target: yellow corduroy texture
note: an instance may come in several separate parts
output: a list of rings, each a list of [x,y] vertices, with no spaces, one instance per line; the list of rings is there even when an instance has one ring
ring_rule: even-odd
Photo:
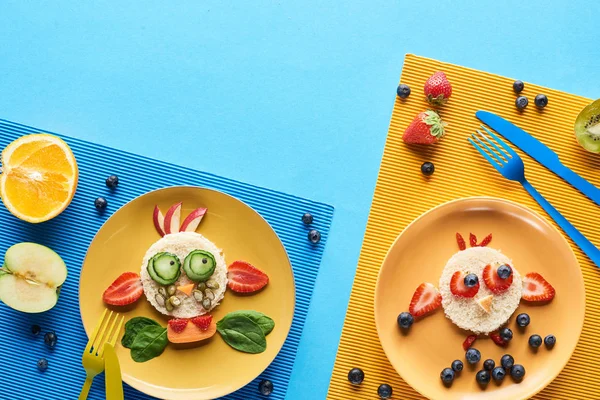
[[[600,157],[581,148],[574,137],[573,128],[576,115],[592,100],[525,82],[523,94],[529,98],[529,105],[522,113],[517,110],[514,103],[517,96],[512,89],[513,79],[408,54],[405,59],[400,81],[411,86],[412,94],[405,100],[396,98],[378,178],[327,399],[377,399],[377,388],[382,382],[393,386],[394,399],[423,399],[420,395],[402,380],[387,360],[378,339],[374,318],[374,292],[379,269],[390,246],[402,230],[413,220],[432,207],[453,199],[479,195],[500,197],[518,202],[529,207],[553,223],[547,215],[519,184],[505,179],[467,142],[467,137],[481,126],[474,113],[480,109],[493,112],[511,121],[537,138],[556,152],[563,163],[595,185],[600,187]],[[586,318],[580,341],[568,365],[550,385],[534,398],[539,399],[600,399],[600,270],[569,240],[581,265],[586,285]],[[558,210],[595,244],[600,244],[600,208],[575,189],[512,145],[524,160],[527,178]],[[438,111],[449,125],[441,142],[430,146],[407,146],[401,139],[404,130],[418,113],[428,108],[422,89],[427,77],[440,70],[445,72],[453,87],[452,99]],[[364,370],[366,379],[359,387],[352,387],[347,380],[348,370],[357,366]],[[539,92],[548,95],[549,105],[543,110],[537,110],[532,101]],[[420,167],[425,160],[435,163],[435,173],[428,179],[421,174]],[[431,379],[438,379],[439,371],[431,371]],[[433,251],[436,243],[430,243]]]

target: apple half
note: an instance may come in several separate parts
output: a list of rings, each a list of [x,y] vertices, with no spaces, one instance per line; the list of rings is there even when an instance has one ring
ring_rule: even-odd
[[[58,254],[49,248],[38,244],[25,242],[14,245],[7,250],[4,260],[4,264],[0,270],[0,300],[13,309],[28,313],[38,313],[46,311],[54,307],[57,303],[61,286],[67,278],[67,268],[64,262]]]
[[[207,208],[197,208],[190,213],[184,220],[180,228],[180,232],[195,232],[202,219],[207,212]]]

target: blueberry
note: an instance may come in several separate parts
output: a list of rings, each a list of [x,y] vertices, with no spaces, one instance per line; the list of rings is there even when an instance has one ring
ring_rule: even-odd
[[[497,273],[500,278],[504,280],[509,278],[512,273],[512,268],[509,266],[505,264],[503,265],[502,265],[498,268]]]
[[[546,95],[542,94],[537,94],[534,100],[534,104],[538,107],[540,108],[544,108],[548,103],[548,99]]]
[[[514,364],[514,359],[511,355],[507,354],[506,354],[501,357],[501,365],[504,369],[508,371],[511,370]]]
[[[464,366],[462,361],[458,360],[454,360],[451,365],[453,371],[458,372],[462,371]]]
[[[470,273],[465,276],[464,281],[465,286],[470,288],[476,286],[478,283],[478,278],[476,274]]]
[[[512,378],[516,381],[521,381],[525,375],[525,370],[523,366],[519,364],[515,364],[511,370],[511,374]]]
[[[536,349],[540,347],[542,343],[542,339],[540,335],[534,334],[535,335],[531,335],[528,342],[529,342],[529,346]]]
[[[302,217],[302,222],[307,225],[312,224],[313,222],[313,218],[312,214],[308,213],[304,213]]]
[[[35,324],[36,325],[32,325],[31,330],[32,334],[36,336],[41,332],[41,327],[39,325]]]
[[[53,331],[48,331],[44,336],[44,341],[47,346],[51,349],[53,349],[55,346],[57,342],[57,336],[55,332]]]
[[[502,339],[506,342],[507,342],[511,341],[513,337],[513,333],[511,329],[505,327],[505,328],[500,329],[499,334]]]
[[[393,391],[391,386],[387,384],[381,384],[378,388],[378,395],[379,395],[381,399],[387,399],[392,397]]]
[[[487,359],[486,361],[485,359],[483,366],[484,364],[484,370],[488,371],[492,371],[494,369],[495,365],[495,361],[491,359]]]
[[[261,380],[259,383],[258,387],[259,391],[261,394],[266,396],[270,395],[273,391],[273,383],[269,380]]]
[[[421,166],[421,171],[425,176],[429,176],[433,174],[435,170],[435,167],[433,163],[429,162],[424,162]]]
[[[518,80],[517,80],[513,82],[513,89],[516,93],[520,93],[524,88],[524,84],[522,81]]]
[[[48,367],[48,363],[47,359],[43,358],[42,358],[37,361],[37,367],[39,371],[44,372]]]
[[[481,354],[479,350],[473,348],[469,348],[471,349],[468,349],[465,355],[466,361],[470,364],[475,364],[479,362],[481,358]]]
[[[522,110],[526,108],[528,104],[528,100],[527,97],[523,96],[519,96],[515,101],[515,103],[516,107],[520,110]]]
[[[493,379],[497,382],[502,382],[506,375],[506,373],[505,369],[499,366],[493,369],[491,374]]]
[[[411,91],[410,87],[408,85],[404,84],[400,84],[397,89],[397,96],[403,99],[407,98],[410,95]]]
[[[354,368],[349,371],[348,375],[348,379],[350,383],[354,385],[358,385],[362,383],[364,379],[364,373],[361,369],[357,368]]]
[[[477,372],[476,376],[476,380],[479,384],[483,386],[487,385],[490,381],[491,377],[489,371],[481,370]]]
[[[403,312],[401,313],[400,313],[397,319],[397,322],[401,329],[406,329],[410,328],[414,321],[413,315],[408,312]]]
[[[94,204],[95,208],[99,210],[103,210],[107,208],[108,203],[106,199],[102,197],[99,197],[95,199]]]
[[[112,175],[108,177],[105,182],[107,187],[113,189],[117,187],[119,183],[119,179],[118,176],[114,175]]]
[[[455,377],[455,372],[450,368],[447,368],[443,369],[440,375],[440,377],[443,383],[448,384],[452,383]]]
[[[530,322],[530,318],[528,314],[524,313],[522,313],[518,315],[516,319],[517,325],[520,327],[524,327],[528,326]]]
[[[321,239],[321,235],[319,231],[314,229],[310,231],[309,230],[308,237],[309,241],[314,244],[315,244],[319,243]]]
[[[544,339],[544,342],[547,348],[549,349],[553,348],[556,342],[556,338],[555,336],[550,334],[551,335],[547,335]]]

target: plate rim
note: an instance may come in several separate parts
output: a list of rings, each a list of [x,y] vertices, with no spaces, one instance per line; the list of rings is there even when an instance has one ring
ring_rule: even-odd
[[[470,196],[450,200],[437,205],[423,212],[409,223],[397,236],[389,247],[380,267],[377,277],[374,294],[374,317],[378,339],[386,357],[396,372],[410,387],[421,395],[427,398],[427,396],[404,379],[401,374],[390,360],[388,352],[382,342],[380,330],[379,313],[377,312],[379,301],[377,295],[383,268],[387,261],[391,251],[408,229],[427,215],[440,209],[457,203],[473,201],[482,201],[504,203],[524,210],[558,233],[564,243],[567,247],[580,272],[579,276],[583,289],[584,317],[578,327],[578,332],[577,339],[570,350],[570,355],[561,367],[556,374],[550,374],[546,376],[537,389],[526,395],[527,398],[534,396],[546,388],[563,370],[572,357],[575,350],[581,338],[581,334],[585,323],[586,293],[585,281],[581,270],[581,266],[573,249],[563,233],[544,217],[527,206],[521,204],[514,201],[498,197],[488,196]]]
[[[216,396],[221,397],[226,396],[239,390],[246,386],[259,376],[270,366],[281,351],[287,340],[293,324],[295,315],[297,298],[296,289],[297,289],[293,267],[288,253],[281,239],[273,227],[259,212],[242,200],[220,190],[206,187],[190,185],[174,185],[151,190],[141,194],[128,201],[115,210],[102,224],[93,237],[89,244],[81,264],[77,290],[78,294],[79,315],[86,335],[89,341],[89,334],[83,322],[83,317],[81,305],[81,284],[83,267],[88,259],[90,249],[100,232],[105,226],[111,218],[128,205],[145,196],[162,191],[168,191],[174,189],[184,189],[203,190],[220,194],[228,197],[240,203],[258,216],[273,232],[285,254],[292,275],[293,293],[292,317],[290,325],[286,329],[285,338],[280,348],[269,362],[256,376],[234,390],[221,393]],[[145,394],[152,396],[165,396],[162,392],[165,388],[153,385],[146,382],[143,386],[139,384],[143,381],[128,374],[122,373],[122,380],[135,389]],[[166,388],[168,390],[174,390],[184,395],[198,389],[189,389],[179,390],[176,388]],[[152,393],[145,390],[147,388],[155,388],[161,392]],[[205,397],[204,399],[209,400],[213,398],[211,393],[211,397]]]

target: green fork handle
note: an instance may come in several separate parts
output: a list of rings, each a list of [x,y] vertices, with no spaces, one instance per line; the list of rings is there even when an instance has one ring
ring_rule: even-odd
[[[93,377],[91,377],[87,376],[85,381],[80,394],[79,396],[79,400],[86,400],[88,396],[89,391],[93,381]]]

